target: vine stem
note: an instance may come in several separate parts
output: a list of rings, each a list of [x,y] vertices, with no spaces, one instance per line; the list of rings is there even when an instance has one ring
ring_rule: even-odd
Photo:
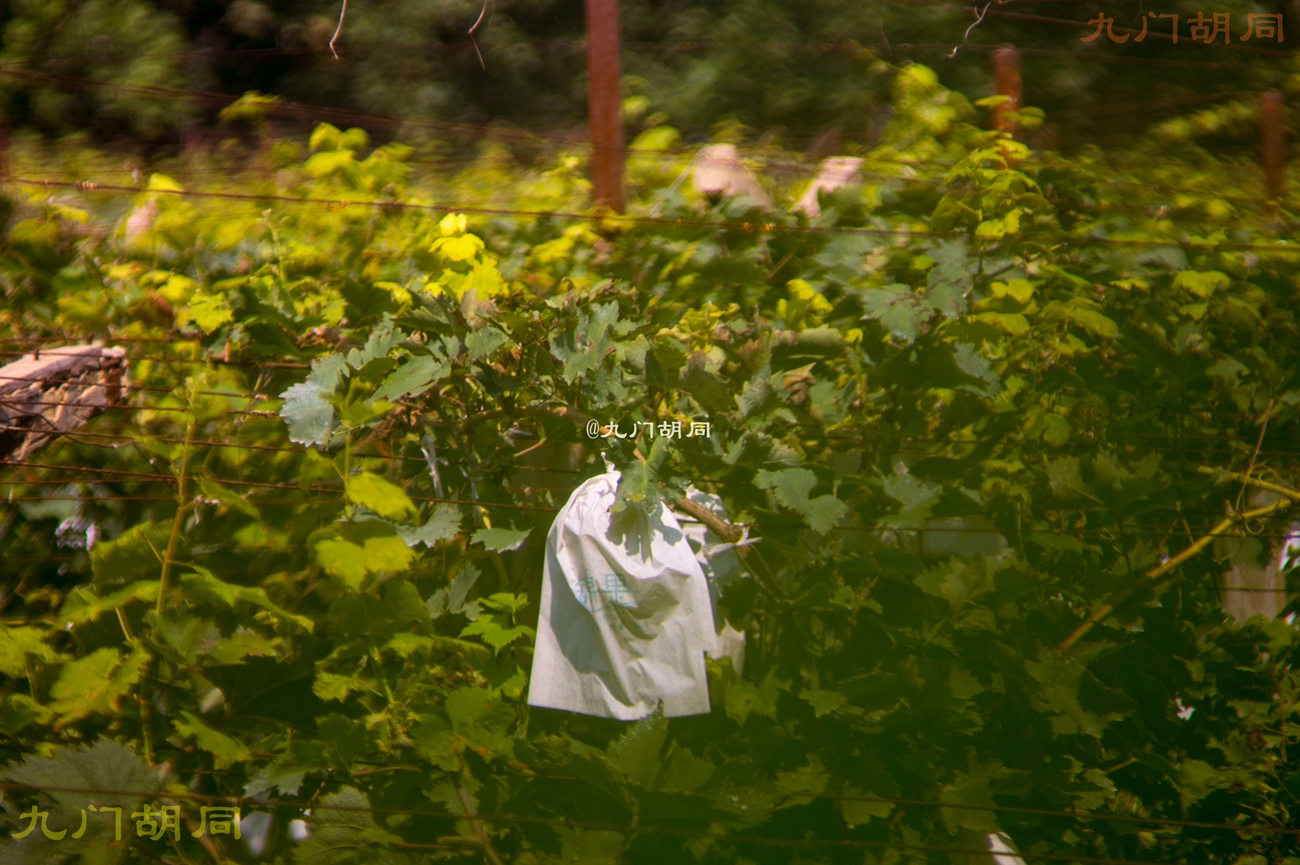
[[[1231,514],[1181,552],[1150,571],[1139,581],[1120,591],[1093,613],[1055,648],[1057,656],[1063,655],[1097,624],[1110,616],[1118,607],[1162,581],[1164,577],[1201,552],[1217,538],[1226,534],[1238,524],[1266,517],[1285,510],[1300,500],[1300,491],[1238,473],[1221,472],[1203,466],[1200,471],[1206,474],[1215,474],[1225,480],[1239,480],[1278,493],[1286,498],[1270,505],[1249,511]]]
[[[481,844],[486,861],[494,865],[505,865],[495,850],[490,838],[482,824],[478,819],[469,792],[464,784],[456,784],[456,790],[472,829],[477,835],[477,841]]]
[[[186,517],[194,507],[194,503],[186,501],[187,476],[191,442],[193,437],[195,423],[192,418],[186,429],[185,437],[182,447],[182,455],[180,469],[177,476],[178,482],[177,497],[178,507],[163,557],[158,596],[155,611],[160,617],[164,609],[166,593],[176,552]]]
[[[1258,437],[1248,465],[1244,473],[1247,479],[1252,475],[1268,425],[1274,403],[1270,398],[1261,425]],[[1240,508],[1243,494],[1250,480],[1243,480],[1241,488],[1237,498],[1237,507]]]

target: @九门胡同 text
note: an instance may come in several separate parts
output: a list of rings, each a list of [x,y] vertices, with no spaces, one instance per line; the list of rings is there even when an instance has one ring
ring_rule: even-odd
[[[587,434],[590,439],[607,438],[631,439],[645,435],[652,439],[657,438],[671,439],[700,437],[707,438],[711,435],[711,423],[700,421],[614,421],[604,424],[594,418],[586,423]]]

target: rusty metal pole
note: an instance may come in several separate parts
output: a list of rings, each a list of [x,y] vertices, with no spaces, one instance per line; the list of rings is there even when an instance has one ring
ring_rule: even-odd
[[[592,149],[591,167],[595,202],[617,212],[622,212],[623,136],[621,117],[621,49],[619,0],[586,0],[586,21],[590,136]]]
[[[1282,93],[1275,91],[1268,91],[1261,96],[1262,138],[1262,153],[1266,198],[1270,201],[1280,201],[1284,196],[1285,107]]]
[[[992,58],[997,94],[1012,97],[994,109],[993,124],[996,130],[1010,133],[1018,141],[1021,137],[1021,130],[1012,113],[1019,111],[1022,106],[1021,54],[1015,47],[1002,47],[993,52]]]

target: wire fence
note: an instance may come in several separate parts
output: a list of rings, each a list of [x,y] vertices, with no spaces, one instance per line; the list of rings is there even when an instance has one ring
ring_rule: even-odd
[[[41,178],[9,177],[8,183],[46,188],[76,189],[83,192],[125,192],[199,199],[243,201],[265,204],[277,203],[338,209],[355,207],[395,211],[414,211],[434,213],[453,213],[602,222],[612,224],[648,225],[728,231],[753,235],[777,234],[886,237],[917,240],[969,238],[969,232],[787,224],[771,221],[766,217],[748,221],[693,219],[667,216],[608,214],[562,210],[538,210],[484,207],[465,203],[437,203],[329,198],[306,198],[281,194],[194,190],[143,190],[139,187],[86,181],[64,181]],[[1075,247],[1159,248],[1206,247],[1224,251],[1262,252],[1291,255],[1300,254],[1300,244],[1287,246],[1285,239],[1275,244],[1211,242],[1189,236],[1145,239],[1134,239],[1093,236],[1080,237],[1062,232],[1062,236],[1052,239],[1055,245]],[[163,359],[167,358],[131,357],[136,360]],[[261,366],[287,366],[283,363],[268,363]]]

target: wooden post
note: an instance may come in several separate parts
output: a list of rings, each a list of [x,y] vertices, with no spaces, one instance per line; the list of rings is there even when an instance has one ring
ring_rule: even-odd
[[[589,89],[589,118],[592,153],[592,177],[596,203],[622,213],[623,135],[621,116],[621,96],[620,15],[619,0],[586,0],[586,25]]]
[[[1262,134],[1262,153],[1266,198],[1270,201],[1280,201],[1284,194],[1285,127],[1286,123],[1283,95],[1277,91],[1268,91],[1261,96]]]
[[[24,462],[30,454],[58,436],[81,426],[93,415],[109,406],[118,404],[122,397],[125,366],[125,348],[108,348],[95,344],[38,349],[14,362],[0,368],[0,458]]]
[[[993,52],[992,59],[997,90],[997,94],[1012,97],[994,110],[993,125],[996,130],[1010,133],[1018,141],[1021,137],[1020,127],[1011,112],[1018,112],[1022,106],[1021,54],[1015,47],[1002,47]]]

